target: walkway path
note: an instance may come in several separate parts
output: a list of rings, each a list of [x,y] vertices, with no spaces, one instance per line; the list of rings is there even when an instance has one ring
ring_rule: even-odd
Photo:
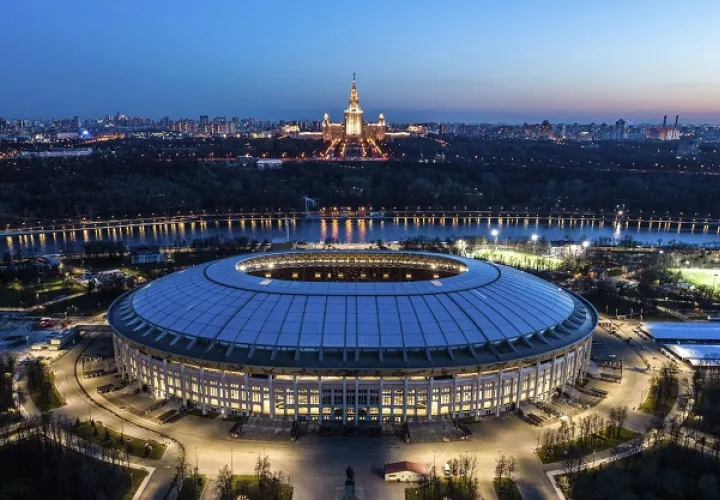
[[[140,438],[162,440],[161,433],[183,444],[188,462],[212,479],[220,469],[232,461],[235,473],[252,473],[255,459],[260,453],[268,453],[274,470],[282,470],[288,475],[295,489],[294,500],[334,499],[336,489],[344,483],[346,466],[351,465],[356,472],[356,481],[359,488],[364,488],[366,499],[403,500],[405,485],[384,483],[380,473],[385,463],[406,460],[442,466],[447,460],[465,453],[475,456],[478,462],[478,474],[484,498],[495,499],[491,485],[496,461],[501,454],[515,457],[518,464],[516,480],[525,500],[557,499],[555,490],[545,471],[552,468],[542,466],[534,452],[541,431],[513,415],[490,418],[472,426],[474,431],[473,440],[445,443],[405,445],[396,437],[333,437],[307,436],[294,443],[257,442],[231,439],[228,432],[234,423],[220,420],[210,420],[188,415],[172,423],[160,425],[115,407],[91,389],[95,380],[86,381],[75,377],[75,365],[82,352],[97,334],[92,334],[54,364],[57,386],[69,403],[57,411],[74,418],[94,418],[115,429],[123,427],[125,432]],[[575,418],[592,412],[607,415],[614,405],[627,405],[630,409],[639,405],[643,388],[649,384],[649,376],[641,359],[628,345],[609,335],[599,333],[598,338],[610,345],[626,362],[625,380],[612,389],[608,398]],[[142,498],[161,500],[169,490],[174,476],[174,466],[184,451],[172,441],[158,468]],[[638,411],[630,411],[626,427],[643,432],[650,416]]]
[[[75,365],[85,349],[99,334],[93,331],[67,354],[56,361],[54,365],[56,386],[66,400],[66,405],[53,411],[67,416],[72,419],[78,418],[83,419],[92,418],[115,430],[121,430],[128,435],[143,439],[151,439],[165,443],[168,447],[161,461],[145,459],[137,457],[132,460],[131,464],[155,468],[153,479],[138,498],[143,500],[147,499],[160,500],[165,498],[172,484],[175,474],[175,467],[182,454],[182,450],[176,444],[153,431],[133,424],[128,420],[119,418],[116,414],[95,400],[92,395],[84,392],[75,375]]]

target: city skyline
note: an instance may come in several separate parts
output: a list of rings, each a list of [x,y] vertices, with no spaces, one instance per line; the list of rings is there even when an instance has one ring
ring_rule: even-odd
[[[720,123],[720,69],[708,63],[720,39],[711,22],[720,12],[718,3],[700,0],[683,3],[641,0],[629,5],[613,0],[595,6],[562,1],[540,6],[484,6],[464,1],[451,9],[429,2],[366,3],[362,9],[320,1],[301,5],[283,2],[243,6],[217,1],[210,10],[188,2],[143,5],[142,10],[130,5],[99,5],[87,1],[63,7],[46,0],[29,5],[9,5],[5,12],[11,20],[0,32],[0,43],[7,48],[4,79],[0,83],[0,115],[6,118],[97,117],[117,112],[146,117],[251,116],[265,120],[315,120],[325,112],[340,116],[350,74],[356,71],[370,117],[383,111],[396,122],[450,121],[465,122],[612,122],[621,117],[632,122],[659,123],[664,115],[680,115],[683,122]]]

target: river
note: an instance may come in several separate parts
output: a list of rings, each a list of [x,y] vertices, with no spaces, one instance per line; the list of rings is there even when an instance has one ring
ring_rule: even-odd
[[[589,223],[570,224],[554,223],[539,223],[531,219],[521,219],[516,222],[499,224],[477,219],[456,219],[389,218],[368,220],[358,219],[289,220],[277,219],[253,220],[218,220],[207,222],[186,222],[115,227],[107,229],[81,229],[6,236],[0,240],[0,252],[20,253],[25,256],[56,253],[62,250],[81,251],[85,242],[97,240],[121,240],[129,246],[156,244],[163,246],[189,246],[194,239],[216,237],[227,239],[243,236],[261,241],[288,237],[296,241],[319,242],[331,238],[341,242],[370,243],[378,240],[397,241],[417,236],[438,237],[442,239],[454,237],[484,236],[492,240],[492,231],[497,230],[498,243],[507,240],[528,240],[533,233],[548,240],[587,240],[594,242],[601,238],[617,241],[628,236],[645,245],[666,245],[672,241],[708,247],[720,247],[720,236],[716,230],[664,229],[658,226],[651,228]]]

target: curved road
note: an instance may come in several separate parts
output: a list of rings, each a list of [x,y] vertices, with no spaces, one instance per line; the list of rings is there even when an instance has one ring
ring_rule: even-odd
[[[197,464],[201,472],[213,478],[223,466],[232,464],[235,473],[252,473],[255,459],[260,453],[268,453],[274,470],[282,470],[288,474],[295,489],[295,500],[332,499],[345,480],[345,469],[349,464],[356,470],[356,487],[364,489],[365,498],[404,499],[404,485],[384,483],[379,472],[385,463],[404,460],[435,464],[439,467],[451,458],[467,452],[478,459],[478,473],[484,498],[495,498],[491,486],[496,460],[501,453],[514,456],[518,464],[516,479],[525,500],[557,498],[544,470],[551,470],[553,466],[542,467],[534,452],[541,431],[510,414],[495,418],[491,417],[471,426],[474,433],[471,441],[406,445],[397,437],[330,437],[308,436],[295,443],[256,442],[230,439],[228,431],[234,423],[188,415],[172,423],[160,425],[110,405],[106,400],[95,393],[96,380],[75,380],[74,371],[75,365],[83,351],[99,334],[93,332],[54,364],[58,387],[69,403],[57,411],[74,418],[87,418],[92,410],[92,417],[116,429],[121,428],[120,415],[126,433],[137,437],[163,440],[155,432],[162,432],[185,445],[187,463]],[[599,330],[595,337],[625,361],[625,376],[621,384],[611,384],[609,398],[575,418],[592,411],[606,416],[614,405],[638,406],[650,380],[644,363],[633,349],[616,338]],[[182,453],[179,447],[171,443],[161,463],[150,461],[138,461],[158,468],[142,498],[161,500],[168,490],[174,474],[174,466]],[[642,433],[650,419],[647,414],[630,410],[625,426]],[[89,400],[78,383],[88,388]]]

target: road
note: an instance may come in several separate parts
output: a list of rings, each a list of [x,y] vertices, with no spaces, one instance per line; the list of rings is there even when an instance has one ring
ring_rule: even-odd
[[[314,435],[303,437],[299,442],[259,442],[230,439],[228,432],[233,423],[187,415],[173,423],[160,425],[110,405],[92,389],[97,380],[75,379],[75,366],[85,348],[97,338],[98,333],[92,333],[53,364],[58,388],[67,401],[67,405],[56,411],[72,418],[93,418],[130,435],[161,441],[168,437],[184,445],[186,461],[213,479],[219,469],[232,463],[234,473],[252,473],[256,456],[267,452],[274,470],[282,470],[288,475],[295,489],[295,500],[332,499],[345,480],[345,469],[349,464],[356,471],[356,487],[364,489],[366,499],[404,499],[404,485],[384,483],[381,474],[383,465],[388,462],[407,460],[442,466],[449,459],[465,453],[475,456],[478,462],[478,473],[484,498],[495,498],[491,486],[496,460],[502,454],[515,457],[518,464],[516,479],[525,500],[557,498],[545,472],[553,466],[542,467],[534,452],[541,430],[510,414],[486,419],[472,426],[474,434],[471,441],[428,444],[405,444],[397,437],[322,437]],[[606,416],[614,405],[626,405],[631,408],[625,426],[643,433],[650,419],[649,415],[632,409],[638,406],[650,380],[643,361],[632,347],[599,329],[596,339],[624,360],[625,368],[623,382],[612,385],[608,398],[575,418],[594,411]],[[179,446],[170,441],[170,445],[161,463],[147,460],[137,462],[157,468],[148,488],[140,498],[160,500],[168,490],[174,475],[174,467],[183,452]],[[664,358],[656,347],[642,345],[658,358],[657,367]]]

